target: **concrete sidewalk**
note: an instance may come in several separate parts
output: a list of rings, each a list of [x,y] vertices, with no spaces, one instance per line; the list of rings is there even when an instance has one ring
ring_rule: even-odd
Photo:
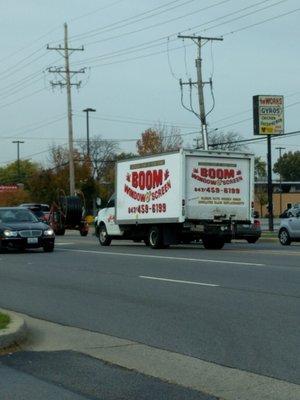
[[[145,374],[165,381],[196,390],[227,400],[251,400],[255,399],[274,400],[298,400],[300,396],[300,386],[284,381],[219,365],[181,354],[155,348],[136,342],[82,329],[60,325],[50,322],[29,317],[25,315],[19,315],[25,319],[28,329],[28,341],[22,346],[23,350],[32,351],[54,351],[73,350],[103,361]]]

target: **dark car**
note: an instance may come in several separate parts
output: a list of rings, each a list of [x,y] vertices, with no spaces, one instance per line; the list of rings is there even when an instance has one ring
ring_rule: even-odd
[[[234,238],[237,239],[243,239],[247,241],[249,243],[256,243],[260,237],[261,235],[261,230],[260,221],[255,219],[252,224],[239,224],[235,225],[234,234]]]
[[[53,229],[46,224],[42,222],[28,209],[21,207],[0,207],[0,251],[9,248],[16,248],[22,250],[29,248],[42,248],[46,252],[52,252],[54,248],[55,237]]]
[[[24,203],[20,205],[20,206],[28,209],[34,213],[38,219],[44,222],[48,222],[49,218],[50,211],[50,207],[48,204],[28,203]]]

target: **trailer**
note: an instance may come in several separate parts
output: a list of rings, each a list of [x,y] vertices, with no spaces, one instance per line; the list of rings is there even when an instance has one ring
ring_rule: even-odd
[[[54,231],[56,235],[64,235],[66,230],[66,229],[73,230],[78,230],[81,236],[88,236],[89,227],[88,223],[85,217],[85,213],[84,200],[83,195],[66,196],[62,190],[58,197],[57,201],[52,203],[48,219],[48,222]]]
[[[116,178],[115,193],[109,201],[106,207],[98,212],[96,219],[96,231],[101,245],[106,246],[110,244],[112,239],[131,239],[135,241],[142,241],[154,248],[163,248],[172,244],[187,243],[201,240],[205,248],[212,249],[219,249],[234,238],[239,226],[251,226],[253,222],[254,158],[252,154],[239,152],[230,152],[191,150],[180,149],[179,151],[119,161],[116,166]]]

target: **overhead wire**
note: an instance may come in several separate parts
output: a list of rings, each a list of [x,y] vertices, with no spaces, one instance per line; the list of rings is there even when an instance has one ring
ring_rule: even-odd
[[[168,51],[168,50],[164,50],[166,51],[161,51],[153,52],[143,55],[139,56],[116,61],[114,62],[105,62],[102,64],[97,64],[92,67],[97,67],[111,65],[136,60],[140,58],[144,58],[150,56],[161,54]],[[227,14],[196,26],[194,28],[207,25],[208,24],[215,21],[240,12],[271,0],[263,0],[251,5]],[[169,37],[169,43],[175,41],[175,39],[170,39],[174,34],[169,35],[144,43],[156,42],[162,39],[165,39]],[[110,55],[115,58],[117,55],[121,55],[126,52],[123,48],[122,50],[111,52]],[[101,61],[102,55],[94,58],[95,63],[100,59]],[[279,3],[275,3],[263,8],[264,10],[268,8],[278,4]],[[262,7],[261,9],[255,10],[250,14],[253,14],[262,11]],[[176,47],[171,49],[169,48],[169,52],[179,49]],[[190,29],[181,31],[181,33],[186,32],[193,28],[188,28]],[[129,49],[134,50],[135,46],[130,46]],[[243,15],[236,18],[237,19],[246,17]],[[106,60],[109,56],[109,53],[105,54]],[[139,44],[137,47],[141,48],[143,44]],[[280,2],[287,1],[289,0],[280,0]],[[284,12],[284,15],[279,14],[282,16],[287,15]],[[81,63],[82,63],[86,60],[82,60]],[[148,49],[146,47],[144,50]],[[226,34],[222,35],[223,36]],[[155,46],[150,46],[153,47]]]
[[[194,0],[186,0],[181,4],[172,7],[165,10],[160,11],[149,16],[148,14],[156,11],[166,7],[169,5],[177,3],[183,0],[174,0],[149,10],[121,20],[109,24],[102,27],[91,30],[84,33],[71,36],[69,40],[83,40],[87,38],[96,36],[114,30],[131,25],[135,23],[140,22],[153,17],[172,10],[176,8],[181,7],[187,4],[196,1]],[[121,24],[125,22],[125,24]]]
[[[168,20],[160,22],[140,28],[127,32],[113,36],[112,36],[95,41],[86,43],[86,46],[93,44],[101,43],[116,39],[137,33],[164,25],[187,17],[193,15],[220,5],[228,2],[233,0],[222,0],[212,5],[203,7],[195,11],[172,18],[169,18]],[[271,1],[269,0],[263,0],[266,1]],[[170,36],[172,35],[167,35]]]

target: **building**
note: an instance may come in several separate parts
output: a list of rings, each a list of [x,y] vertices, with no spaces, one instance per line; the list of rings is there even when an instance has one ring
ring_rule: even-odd
[[[294,182],[286,182],[272,181],[273,189],[273,215],[277,217],[285,210],[295,203],[300,203],[300,181]],[[259,181],[255,183],[255,212],[256,210],[261,218],[267,216],[268,212],[267,185],[267,181]]]

